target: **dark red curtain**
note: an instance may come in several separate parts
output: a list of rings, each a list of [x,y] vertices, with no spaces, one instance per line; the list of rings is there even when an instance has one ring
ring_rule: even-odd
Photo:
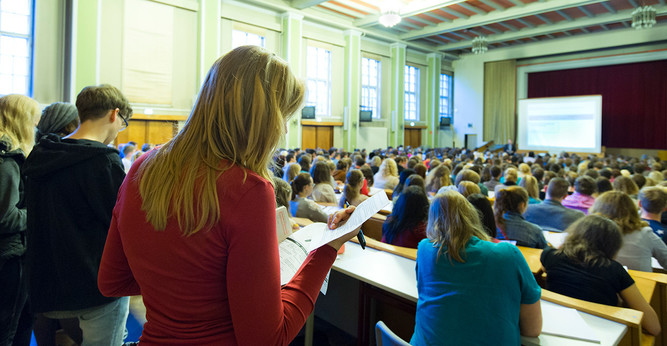
[[[528,98],[588,95],[602,94],[602,145],[615,148],[667,149],[667,60],[605,66],[531,73],[528,76]]]

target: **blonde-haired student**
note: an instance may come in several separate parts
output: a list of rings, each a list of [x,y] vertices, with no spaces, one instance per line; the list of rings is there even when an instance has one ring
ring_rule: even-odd
[[[294,75],[286,63],[274,54],[255,46],[243,46],[233,50],[215,62],[208,73],[189,119],[179,134],[159,149],[142,156],[133,166],[120,191],[99,274],[99,287],[104,294],[112,296],[142,294],[147,310],[147,319],[140,342],[151,344],[239,344],[254,345],[287,344],[296,336],[313,308],[321,286],[336,257],[336,252],[355,232],[319,248],[311,253],[290,283],[281,288],[273,188],[268,167],[280,138],[286,131],[286,123],[303,102],[305,87]],[[353,208],[332,215],[329,222],[334,228],[350,215]]]
[[[0,221],[2,236],[0,240],[0,252],[2,256],[0,260],[0,279],[2,283],[0,290],[0,345],[30,343],[30,330],[24,330],[17,332],[18,322],[24,308],[27,298],[26,276],[20,274],[25,270],[24,254],[26,250],[25,237],[27,227],[26,218],[26,210],[23,204],[23,190],[25,178],[21,173],[21,168],[26,157],[32,149],[35,139],[34,129],[39,119],[40,111],[39,104],[34,100],[26,96],[13,94],[0,97]]]
[[[535,337],[541,333],[542,321],[540,300],[541,290],[522,254],[515,246],[507,243],[492,243],[484,230],[476,208],[456,191],[447,191],[433,198],[429,212],[427,238],[419,243],[416,263],[418,298],[415,329],[410,345],[458,345],[467,344],[476,345],[493,343],[499,345],[519,345],[521,335]]]

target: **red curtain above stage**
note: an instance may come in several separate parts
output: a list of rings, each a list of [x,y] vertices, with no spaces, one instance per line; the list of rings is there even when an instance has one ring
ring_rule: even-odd
[[[647,62],[531,73],[528,74],[528,98],[587,95],[602,94],[602,145],[615,148],[667,149],[667,60]]]

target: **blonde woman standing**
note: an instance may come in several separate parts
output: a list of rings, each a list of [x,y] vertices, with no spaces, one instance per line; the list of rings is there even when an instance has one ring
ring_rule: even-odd
[[[132,168],[120,190],[99,273],[99,286],[104,295],[115,296],[142,294],[147,310],[147,319],[140,342],[148,344],[181,344],[254,345],[287,344],[294,338],[313,309],[318,293],[339,249],[355,232],[312,251],[292,281],[281,289],[276,226],[274,192],[268,167],[280,138],[285,132],[287,121],[303,102],[304,86],[293,74],[287,64],[274,54],[255,46],[244,46],[235,49],[216,61],[208,73],[189,119],[179,134],[165,145],[142,156]],[[329,217],[329,224],[334,228],[351,213],[350,209]]]
[[[8,95],[0,98],[0,234],[0,288],[0,345],[23,344],[30,344],[30,329],[17,331],[18,322],[24,308],[27,297],[26,279],[24,273],[25,234],[27,226],[26,221],[26,212],[23,200],[24,177],[20,173],[25,158],[33,148],[35,138],[34,129],[40,114],[39,104],[34,100],[26,96],[20,95]]]

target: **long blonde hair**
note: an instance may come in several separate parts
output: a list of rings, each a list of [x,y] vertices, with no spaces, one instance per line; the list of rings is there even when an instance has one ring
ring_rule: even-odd
[[[158,230],[164,230],[169,217],[175,216],[184,235],[189,236],[201,230],[208,229],[220,220],[219,200],[216,183],[219,176],[234,165],[255,172],[272,183],[271,174],[268,169],[275,148],[284,131],[286,121],[302,104],[304,96],[304,84],[294,76],[286,62],[264,49],[254,46],[243,46],[233,50],[215,62],[208,73],[189,119],[179,134],[154,153],[143,162],[139,172],[140,192],[143,199],[142,208],[146,213],[147,220]]]
[[[474,236],[482,240],[490,240],[482,225],[476,208],[464,197],[459,192],[448,190],[437,195],[431,203],[429,211],[428,222],[426,234],[429,239],[434,245],[439,247],[438,254],[438,258],[446,251],[442,248],[445,248],[450,261],[453,259],[461,263],[465,263],[465,246],[472,236]]]
[[[0,97],[0,137],[7,136],[10,142],[10,150],[21,149],[27,157],[35,143],[35,124],[39,118],[40,114],[40,108],[38,103],[33,99],[23,95],[13,94]]]

